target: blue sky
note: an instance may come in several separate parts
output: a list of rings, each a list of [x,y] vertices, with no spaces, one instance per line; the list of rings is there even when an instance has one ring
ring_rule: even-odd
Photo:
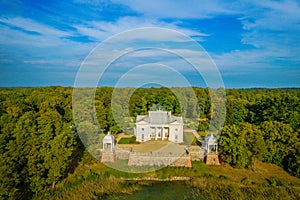
[[[169,28],[183,33],[195,40],[206,50],[220,71],[226,88],[263,87],[300,87],[300,2],[295,0],[275,1],[234,1],[236,2],[209,0],[205,1],[189,0],[184,1],[160,0],[145,1],[135,0],[123,0],[101,1],[92,0],[56,1],[36,1],[32,0],[22,1],[0,0],[0,65],[1,69],[0,80],[0,86],[41,86],[52,85],[73,86],[78,71],[82,62],[99,43],[115,34],[135,28],[154,27]],[[193,71],[184,70],[184,74],[192,85],[205,87],[202,81],[197,80],[202,78],[196,75]],[[112,73],[106,73],[104,85],[115,85],[111,74],[121,73],[114,77],[119,77],[125,72],[116,70]],[[127,64],[136,65],[136,62],[128,63],[131,59],[127,59]]]

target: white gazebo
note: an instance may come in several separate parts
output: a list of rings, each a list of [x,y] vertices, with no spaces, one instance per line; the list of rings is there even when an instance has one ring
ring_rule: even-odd
[[[218,153],[218,146],[217,139],[213,134],[209,134],[211,135],[206,136],[205,141],[205,148],[208,155],[211,151],[212,151],[216,153]]]
[[[115,139],[113,135],[112,136],[110,132],[108,132],[108,134],[103,138],[102,143],[103,149],[102,147],[103,151],[104,152],[113,152],[115,147]]]

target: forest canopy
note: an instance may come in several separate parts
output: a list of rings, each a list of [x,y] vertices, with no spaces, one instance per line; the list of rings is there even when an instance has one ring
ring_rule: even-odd
[[[300,177],[300,143],[299,139],[300,129],[300,89],[226,89],[226,96],[226,113],[216,113],[217,103],[225,103],[221,98],[219,102],[212,103],[209,88],[193,88],[195,96],[189,94],[189,90],[185,88],[180,89],[185,99],[180,103],[170,88],[141,88],[134,90],[133,95],[125,101],[122,97],[134,89],[130,88],[123,88],[115,100],[120,105],[116,109],[121,111],[128,105],[130,118],[127,124],[118,124],[111,106],[111,98],[114,88],[108,87],[96,88],[95,100],[96,120],[100,123],[101,130],[83,119],[80,122],[81,128],[94,132],[105,132],[110,131],[114,134],[130,131],[122,128],[128,126],[132,126],[136,115],[146,114],[148,110],[161,108],[170,111],[174,114],[189,118],[200,119],[196,129],[200,132],[207,132],[211,120],[216,131],[223,128],[219,135],[220,158],[234,167],[241,168],[255,168],[256,160],[277,164],[294,176]],[[14,197],[17,193],[36,193],[44,191],[46,187],[54,187],[57,182],[63,179],[72,168],[72,164],[78,159],[84,150],[76,132],[72,110],[72,96],[73,88],[53,87],[40,87],[36,88],[24,88],[0,89],[0,194],[2,198]],[[225,116],[225,122],[220,128],[218,119]],[[122,113],[118,117],[123,118]],[[82,113],[86,113],[83,108]]]

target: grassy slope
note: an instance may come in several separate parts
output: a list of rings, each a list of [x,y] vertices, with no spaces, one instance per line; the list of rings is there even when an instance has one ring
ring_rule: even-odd
[[[55,190],[50,192],[52,194],[46,198],[61,199],[97,199],[98,196],[120,193],[131,193],[139,189],[141,185],[148,184],[144,181],[137,181],[137,179],[144,179],[147,177],[158,178],[163,180],[174,177],[192,177],[192,180],[186,182],[193,190],[193,199],[199,199],[203,195],[211,199],[228,198],[232,197],[238,199],[280,199],[281,196],[287,199],[295,199],[300,198],[300,180],[288,174],[281,168],[272,164],[258,162],[255,171],[248,169],[235,169],[226,164],[219,166],[207,166],[201,162],[193,162],[193,168],[185,168],[181,167],[175,168],[168,167],[160,170],[143,174],[131,174],[111,169],[100,163],[91,165],[82,165],[78,166],[73,174],[69,174],[68,177],[57,185]],[[42,199],[46,196],[38,196],[37,199]],[[274,181],[277,182],[275,185],[271,186]],[[133,181],[124,181],[129,179]]]
[[[254,183],[258,183],[261,184],[272,177],[282,181],[284,183],[291,183],[300,186],[300,180],[297,178],[290,175],[286,172],[280,167],[273,164],[267,163],[258,162],[255,168],[255,170],[245,169],[237,169],[233,168],[228,165],[216,166],[210,166],[211,172],[215,177],[222,175],[228,176],[229,179],[235,182],[240,182],[243,178],[247,177],[251,179]]]

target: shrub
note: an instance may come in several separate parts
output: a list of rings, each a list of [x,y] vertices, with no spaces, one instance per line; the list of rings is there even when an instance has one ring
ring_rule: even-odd
[[[214,178],[214,175],[213,174],[209,174],[205,173],[204,176],[206,178]]]
[[[245,185],[249,185],[252,184],[252,180],[250,178],[246,177],[242,179],[241,182],[242,183]]]
[[[85,179],[86,180],[96,180],[100,177],[99,176],[97,173],[92,172],[91,171]]]
[[[136,137],[134,136],[130,138],[130,144],[139,144],[141,142],[136,141]]]
[[[161,179],[167,179],[167,175],[163,173],[161,176]]]
[[[224,180],[228,179],[228,177],[224,175],[220,175],[219,178],[219,179],[223,179]]]
[[[268,179],[267,180],[267,181],[270,187],[271,186],[282,186],[283,184],[281,181],[273,177],[272,177]]]

